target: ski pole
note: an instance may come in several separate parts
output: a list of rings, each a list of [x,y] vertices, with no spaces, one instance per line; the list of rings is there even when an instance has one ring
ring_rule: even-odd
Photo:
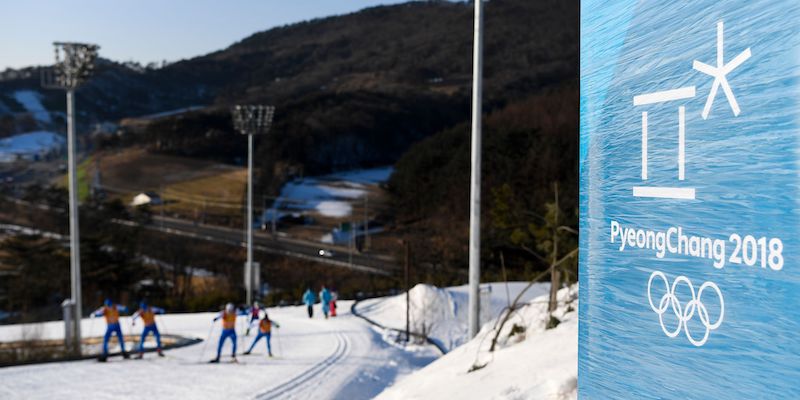
[[[204,342],[203,348],[200,354],[200,356],[198,362],[202,360],[204,356],[206,348],[210,339],[214,326],[214,321],[212,321],[211,325],[209,330],[205,341]]]
[[[130,334],[132,337],[132,346],[131,353],[135,352],[137,348],[137,340],[136,338],[137,336],[134,331],[134,327],[135,327],[133,318],[131,320]],[[143,346],[144,342],[142,341],[141,346],[143,349]],[[123,336],[123,341],[124,339],[124,334]]]
[[[276,328],[275,333],[276,331],[276,337],[278,345],[278,347],[279,357],[283,357],[282,348],[280,338],[279,329],[281,328]]]

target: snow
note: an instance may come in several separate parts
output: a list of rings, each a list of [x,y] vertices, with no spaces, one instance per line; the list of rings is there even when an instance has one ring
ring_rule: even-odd
[[[304,307],[271,308],[268,315],[281,326],[273,331],[272,347],[275,358],[266,358],[265,343],[260,342],[251,356],[239,356],[239,364],[229,364],[230,344],[225,345],[221,364],[206,364],[215,354],[220,327],[211,323],[215,313],[171,314],[157,316],[160,332],[211,340],[166,352],[166,358],[159,358],[149,352],[142,361],[112,358],[105,364],[90,360],[0,368],[0,399],[90,398],[94,399],[173,398],[211,399],[223,398],[316,399],[462,399],[575,399],[577,395],[577,287],[559,291],[559,308],[553,313],[561,322],[556,328],[546,330],[548,284],[535,284],[523,297],[527,304],[515,313],[503,329],[495,353],[488,352],[495,321],[488,321],[475,339],[466,341],[466,286],[440,289],[429,285],[416,285],[410,293],[412,303],[423,306],[413,308],[412,318],[419,321],[424,317],[435,318],[432,334],[453,347],[443,358],[430,346],[414,345],[403,347],[391,341],[396,334],[373,327],[348,312],[353,302],[339,301],[339,317],[326,320],[320,317],[320,305],[315,305],[315,319],[308,319]],[[357,309],[383,324],[394,327],[404,327],[405,295],[362,301]],[[0,326],[0,341],[28,338],[57,339],[63,337],[63,322],[57,321],[37,324]],[[516,282],[508,284],[508,296],[503,283],[486,284],[493,289],[483,291],[486,313],[496,317],[527,283]],[[106,325],[101,318],[82,320],[84,336],[99,337]],[[243,338],[245,320],[242,316],[238,324],[240,354],[254,337]],[[131,328],[130,317],[121,317],[121,326],[126,334],[141,332],[141,323]],[[523,327],[522,332],[509,336],[513,325]],[[473,365],[483,367],[468,373]]]
[[[418,284],[410,291],[411,329],[416,332],[428,331],[428,336],[449,350],[467,342],[468,285],[440,289],[430,285]],[[367,300],[359,304],[356,311],[388,328],[405,329],[405,293],[397,296]],[[496,319],[504,308],[527,286],[527,282],[508,282],[508,292],[504,283],[489,283],[481,285],[483,294],[482,299],[481,322],[485,323]],[[548,283],[536,284],[523,294],[522,301],[527,301],[547,293],[549,289]]]
[[[322,215],[330,217],[345,217],[350,215],[352,211],[352,207],[349,203],[340,201],[321,201],[316,205],[315,209]]]
[[[206,339],[210,335],[210,341],[168,351],[164,359],[148,353],[142,361],[111,358],[107,364],[92,360],[0,368],[0,399],[92,398],[99,399],[177,398],[208,399],[230,398],[365,399],[372,398],[397,379],[433,361],[437,355],[431,348],[408,352],[383,342],[382,334],[348,312],[351,302],[343,301],[339,303],[340,316],[326,320],[322,319],[319,305],[315,306],[315,319],[308,319],[304,307],[269,308],[269,316],[281,326],[273,332],[272,345],[274,358],[267,358],[263,339],[249,357],[240,355],[238,364],[227,363],[231,350],[229,342],[224,346],[222,364],[206,364],[215,354],[220,329],[218,323],[209,331],[214,313],[170,314],[156,317],[162,334],[175,334]],[[63,338],[63,322],[50,322],[41,324],[0,326],[0,340],[12,340],[24,337]],[[83,335],[99,336],[103,333],[105,325],[101,318],[82,320]],[[122,317],[121,323],[124,333],[141,333],[141,323],[131,330],[130,318]],[[240,339],[238,352],[253,339],[253,335],[242,340],[243,316],[239,324]]]
[[[276,202],[278,208],[293,210],[313,210],[326,217],[342,218],[351,215],[352,211],[351,202],[362,198],[368,194],[366,185],[376,185],[387,180],[393,171],[392,167],[382,167],[380,168],[345,171],[324,176],[299,179],[286,183],[281,191],[280,197]]]
[[[13,162],[21,158],[32,160],[37,157],[41,157],[53,151],[59,150],[65,146],[66,141],[64,137],[54,132],[42,131],[34,131],[0,139],[0,162]]]
[[[468,399],[577,399],[577,307],[577,286],[559,290],[559,307],[553,314],[562,322],[553,329],[545,329],[546,322],[549,318],[547,311],[547,295],[536,298],[511,318],[501,333],[498,349],[493,353],[488,352],[494,334],[493,325],[487,323],[474,339],[397,383],[379,395],[377,400]],[[508,337],[513,324],[525,327],[524,333]],[[468,373],[472,366],[483,367]]]
[[[14,99],[21,105],[39,121],[48,124],[52,122],[50,115],[46,108],[41,104],[41,94],[35,91],[29,90],[23,90],[19,91],[15,91],[13,94]]]

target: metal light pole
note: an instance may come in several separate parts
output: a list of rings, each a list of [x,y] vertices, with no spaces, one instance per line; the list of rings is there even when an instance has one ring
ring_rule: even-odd
[[[252,292],[255,280],[253,274],[253,255],[252,246],[253,238],[252,219],[253,171],[253,136],[257,134],[266,134],[269,130],[271,126],[274,114],[275,107],[262,105],[237,105],[232,110],[233,123],[236,130],[243,134],[248,136],[248,166],[247,211],[246,221],[247,243],[247,259],[244,270],[246,293],[246,304],[252,304]]]
[[[75,105],[75,90],[91,76],[94,71],[94,64],[99,46],[92,44],[55,42],[55,63],[52,75],[43,75],[42,83],[43,87],[48,88],[62,89],[66,91],[67,111],[68,174],[69,188],[70,240],[71,300],[74,306],[71,325],[66,321],[68,328],[65,336],[72,339],[71,347],[72,353],[81,354],[81,336],[80,323],[82,314],[80,260],[79,219],[76,160]]]
[[[469,338],[476,336],[479,328],[479,295],[480,273],[480,208],[481,186],[481,131],[482,93],[483,45],[482,41],[483,27],[483,0],[475,0],[474,29],[473,79],[471,157],[470,224],[469,263],[469,307],[468,329]]]

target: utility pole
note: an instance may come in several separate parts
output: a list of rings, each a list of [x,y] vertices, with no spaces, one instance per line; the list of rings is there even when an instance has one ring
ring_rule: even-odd
[[[368,200],[368,191],[364,197],[364,244],[363,249],[366,250],[369,246],[369,214],[368,209],[369,205]]]
[[[349,265],[352,270],[353,264],[353,256],[355,245],[355,221],[351,222],[349,239]]]
[[[410,281],[409,277],[410,259],[410,244],[408,240],[403,241],[405,245],[404,270],[405,277],[406,299],[406,342],[410,342]]]
[[[277,209],[280,199],[281,198],[276,198],[274,201],[271,216],[271,232],[273,236],[275,236],[277,231],[276,227],[277,215]]]
[[[65,321],[65,338],[72,342],[68,344],[73,354],[81,355],[81,332],[80,325],[82,313],[81,290],[79,224],[79,205],[77,181],[77,167],[75,96],[75,90],[91,76],[94,71],[94,64],[99,46],[92,44],[55,42],[55,66],[52,75],[42,74],[42,87],[62,89],[66,91],[67,113],[68,170],[69,192],[70,238],[71,305],[75,308],[71,314],[73,321]]]
[[[271,126],[274,114],[275,107],[271,106],[257,105],[237,105],[232,110],[233,123],[236,130],[243,134],[248,136],[248,159],[247,192],[247,214],[245,219],[247,240],[247,258],[244,271],[246,295],[246,304],[252,304],[252,293],[255,280],[253,275],[253,251],[252,247],[253,237],[252,221],[253,209],[253,201],[252,197],[253,193],[253,136],[257,134],[266,134],[269,130]]]
[[[473,76],[472,109],[471,169],[470,212],[469,270],[469,300],[468,337],[472,338],[477,335],[479,327],[479,295],[480,273],[480,255],[481,243],[480,239],[481,185],[481,164],[482,94],[483,44],[482,40],[483,30],[483,0],[475,0],[474,21]]]

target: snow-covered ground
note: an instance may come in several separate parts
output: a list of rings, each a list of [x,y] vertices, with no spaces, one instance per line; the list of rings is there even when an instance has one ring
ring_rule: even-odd
[[[224,347],[222,364],[206,364],[215,354],[220,327],[211,323],[214,313],[162,315],[157,317],[161,332],[211,340],[166,352],[167,357],[159,358],[150,352],[143,361],[114,358],[104,364],[92,360],[0,368],[0,399],[38,399],[61,398],[74,399],[161,398],[366,399],[377,397],[383,399],[570,399],[576,398],[577,355],[577,287],[559,291],[560,307],[554,314],[562,323],[546,331],[547,284],[536,284],[521,298],[528,299],[525,307],[517,311],[503,329],[495,353],[488,352],[495,320],[489,321],[474,340],[466,341],[466,286],[442,289],[420,284],[410,292],[412,301],[421,306],[412,309],[412,319],[434,318],[431,334],[453,350],[437,360],[438,352],[430,346],[413,345],[405,348],[391,342],[392,334],[381,331],[349,313],[352,301],[339,302],[340,316],[327,320],[320,318],[319,304],[315,308],[316,318],[308,319],[303,307],[269,308],[270,317],[282,326],[274,331],[272,343],[274,358],[266,358],[265,343],[260,342],[251,356],[239,356],[239,364],[229,363],[230,345]],[[404,328],[405,295],[362,301],[356,310],[390,327]],[[64,336],[61,321],[40,324],[0,326],[0,342],[25,338],[57,339]],[[484,291],[484,312],[496,318],[523,288],[525,283],[509,283],[507,295],[504,283],[494,283],[491,292]],[[100,336],[106,326],[101,318],[82,320],[84,336]],[[141,326],[131,327],[130,318],[122,317],[121,324],[125,333],[140,333]],[[253,338],[240,335],[239,354]],[[483,367],[468,373],[473,366]],[[509,336],[514,325],[516,334]]]
[[[493,352],[488,352],[495,332],[492,324],[487,324],[475,338],[422,369],[403,379],[378,396],[378,400],[467,399],[577,399],[577,337],[578,315],[577,286],[559,291],[559,307],[553,315],[561,321],[555,328],[545,329],[549,316],[547,312],[547,295],[529,301],[527,306],[514,315],[501,332],[498,348]],[[509,337],[513,325],[521,327],[519,332]]]
[[[381,168],[346,171],[319,177],[311,177],[295,180],[286,184],[281,191],[280,198],[277,202],[277,208],[282,209],[304,211],[313,210],[326,217],[340,218],[349,216],[352,212],[352,201],[362,198],[367,194],[367,186],[387,181],[393,170],[391,166]]]
[[[411,330],[420,333],[424,330],[430,338],[442,345],[445,349],[450,350],[467,342],[468,285],[440,289],[430,285],[418,284],[410,292],[410,320]],[[397,296],[367,300],[358,304],[357,312],[389,328],[405,329],[405,320],[406,304],[405,293]],[[482,324],[493,321],[522,290],[528,284],[524,282],[511,282],[507,283],[489,283],[481,285],[481,320]],[[549,290],[549,284],[536,284],[523,294],[521,301],[528,301],[544,294]]]
[[[12,162],[21,159],[26,159],[31,160],[37,157],[43,157],[52,152],[58,151],[64,147],[66,143],[66,139],[62,136],[56,133],[45,131],[34,131],[0,139],[0,162]]]
[[[41,94],[35,91],[29,90],[20,90],[13,93],[14,99],[21,105],[38,121],[48,124],[52,122],[50,114],[46,108],[41,104]]]
[[[142,361],[113,358],[106,364],[91,360],[13,367],[0,369],[0,399],[48,399],[55,398],[84,399],[155,398],[184,399],[254,398],[273,399],[367,399],[373,397],[398,378],[431,362],[438,354],[431,348],[424,348],[412,353],[385,343],[381,334],[359,319],[348,314],[350,302],[339,302],[340,316],[327,320],[321,319],[318,305],[316,319],[308,319],[303,307],[288,307],[269,310],[270,317],[282,326],[275,330],[272,342],[274,358],[268,358],[263,340],[249,356],[239,356],[239,364],[226,363],[231,350],[228,342],[224,348],[222,364],[206,364],[215,354],[219,330],[218,323],[210,333],[211,340],[183,348],[168,351],[163,359],[149,353]],[[208,337],[213,313],[199,314],[181,314],[158,316],[161,332],[204,338]],[[43,338],[58,338],[63,336],[63,324],[58,322],[32,325],[0,327],[0,340],[11,340],[33,335]],[[101,319],[85,319],[81,325],[85,335],[100,336],[105,326]],[[122,317],[121,324],[126,334],[131,330],[130,319]],[[253,339],[252,335],[239,342],[239,351]],[[141,326],[137,325],[133,332],[140,332]]]

